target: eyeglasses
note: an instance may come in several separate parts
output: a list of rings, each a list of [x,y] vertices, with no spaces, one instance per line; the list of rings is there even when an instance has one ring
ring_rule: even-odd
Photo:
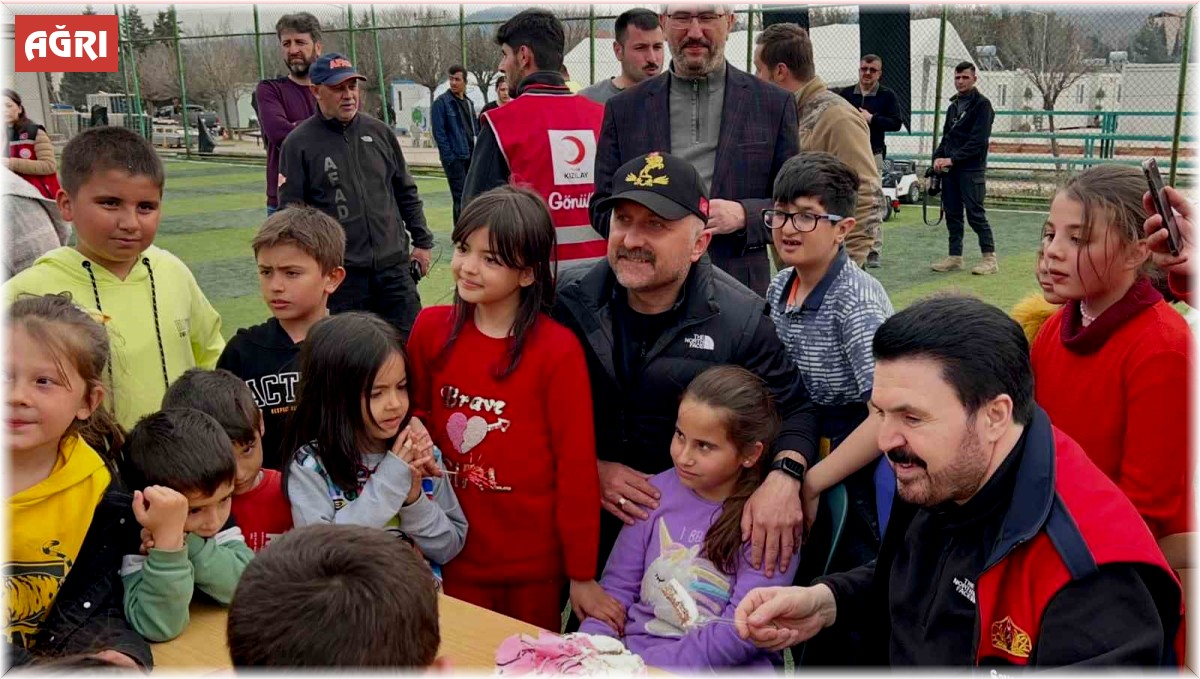
[[[706,12],[697,14],[681,12],[676,12],[668,16],[668,20],[672,27],[679,28],[689,28],[694,20],[698,20],[702,27],[709,27],[713,26],[722,18],[727,15],[723,13]]]
[[[874,73],[881,72],[879,68],[867,66],[860,67],[860,72],[865,73]]]
[[[790,222],[795,230],[799,232],[810,232],[816,229],[821,219],[827,219],[830,224],[835,224],[845,218],[844,217],[832,214],[808,213],[790,213],[782,210],[764,209],[761,214],[764,222],[768,228],[774,230],[781,229]]]

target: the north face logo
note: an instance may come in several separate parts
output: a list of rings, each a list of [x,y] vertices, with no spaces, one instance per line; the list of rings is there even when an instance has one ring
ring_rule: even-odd
[[[685,339],[685,344],[691,349],[711,351],[715,350],[715,342],[711,336],[700,334],[697,333]]]

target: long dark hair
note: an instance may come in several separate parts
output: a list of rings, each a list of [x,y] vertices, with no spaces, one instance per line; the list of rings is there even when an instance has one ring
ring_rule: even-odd
[[[9,309],[10,328],[20,327],[34,340],[50,350],[62,375],[64,362],[69,362],[83,379],[83,385],[72,385],[72,389],[81,386],[89,396],[96,388],[105,389],[103,378],[110,358],[110,339],[104,325],[74,303],[68,293],[37,296],[19,296]],[[124,443],[125,432],[117,422],[107,404],[109,399],[105,398],[86,420],[73,422],[60,439],[65,440],[76,434],[109,462],[113,462]]]
[[[15,121],[14,126],[24,124],[29,122],[21,97],[18,93],[11,89],[4,89],[0,92],[5,97],[11,100],[21,110],[17,121]]]
[[[388,359],[397,353],[407,365],[400,334],[396,328],[372,313],[348,312],[325,318],[314,325],[303,343],[300,356],[301,376],[296,409],[289,419],[285,437],[287,460],[283,470],[283,487],[286,491],[293,461],[299,448],[309,444],[314,446],[313,453],[336,486],[348,493],[357,492],[357,470],[361,463],[368,436],[363,410],[363,399],[368,398],[378,372]],[[400,428],[406,427],[409,419],[407,412]],[[372,417],[368,409],[365,417]]]
[[[529,334],[542,312],[549,312],[554,302],[554,278],[551,266],[555,243],[555,229],[548,208],[539,194],[526,188],[505,185],[480,194],[463,210],[452,232],[452,241],[457,248],[479,229],[488,228],[489,249],[504,267],[516,269],[532,268],[535,282],[520,289],[520,303],[511,334],[507,365],[497,369],[496,376],[500,380],[511,374],[518,365]],[[461,300],[456,289],[454,296],[455,315],[452,330],[436,362],[444,361],[466,322],[473,317],[475,305]]]
[[[723,416],[723,424],[729,438],[743,456],[749,455],[756,443],[762,443],[763,449],[756,465],[741,468],[732,494],[723,502],[720,515],[707,532],[704,547],[705,556],[723,572],[731,575],[736,571],[738,559],[742,549],[741,518],[745,503],[766,477],[772,460],[770,449],[781,425],[771,395],[762,379],[740,366],[727,365],[709,368],[692,380],[682,397],[718,410]]]

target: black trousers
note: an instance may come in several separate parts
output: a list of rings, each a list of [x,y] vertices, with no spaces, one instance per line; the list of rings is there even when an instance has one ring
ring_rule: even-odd
[[[410,271],[410,260],[406,258],[401,262],[383,269],[346,267],[347,275],[339,287],[329,299],[330,312],[335,314],[347,311],[368,311],[378,315],[398,329],[405,344],[420,309],[421,304],[416,284]]]
[[[949,256],[962,256],[963,252],[964,222],[963,215],[965,209],[967,221],[978,238],[980,249],[983,254],[995,253],[995,246],[992,231],[987,219],[984,204],[986,188],[984,171],[952,171],[943,175],[942,186],[942,201],[949,238]]]
[[[458,159],[451,161],[442,160],[442,165],[446,175],[452,197],[453,207],[453,219],[456,224],[462,207],[461,202],[467,175],[470,163],[470,159]]]

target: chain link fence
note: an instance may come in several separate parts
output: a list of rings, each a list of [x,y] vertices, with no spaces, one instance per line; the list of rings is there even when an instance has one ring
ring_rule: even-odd
[[[832,88],[856,83],[860,56],[872,45],[896,57],[885,57],[884,84],[900,83],[909,114],[906,128],[888,135],[889,157],[928,163],[953,92],[954,65],[965,60],[979,65],[979,87],[995,107],[989,176],[1021,183],[1061,180],[1062,176],[1100,162],[1136,163],[1152,155],[1175,176],[1192,174],[1196,162],[1192,120],[1196,73],[1187,66],[1196,59],[1190,47],[1192,7],[908,5],[907,29],[863,36],[858,6],[739,6],[725,54],[734,66],[753,72],[754,37],[768,24],[785,17],[809,23],[818,74]],[[61,141],[93,124],[124,125],[141,131],[157,145],[189,156],[204,151],[231,157],[265,157],[251,95],[258,80],[287,74],[273,26],[284,13],[308,10],[321,21],[323,50],[346,53],[365,76],[363,110],[390,123],[407,146],[430,147],[428,115],[431,100],[447,88],[447,67],[461,63],[468,71],[468,94],[479,109],[494,98],[500,49],[492,42],[496,27],[519,8],[466,6],[328,5],[302,6],[258,5],[178,6],[97,5],[13,6],[14,13],[114,13],[120,16],[120,71],[114,74],[51,74],[42,84],[18,79],[18,87],[45,87],[47,129]],[[549,6],[562,19],[567,39],[564,65],[572,81],[583,86],[617,75],[620,68],[613,51],[613,24],[620,7]],[[197,141],[198,119],[212,131],[216,148],[203,148]]]

